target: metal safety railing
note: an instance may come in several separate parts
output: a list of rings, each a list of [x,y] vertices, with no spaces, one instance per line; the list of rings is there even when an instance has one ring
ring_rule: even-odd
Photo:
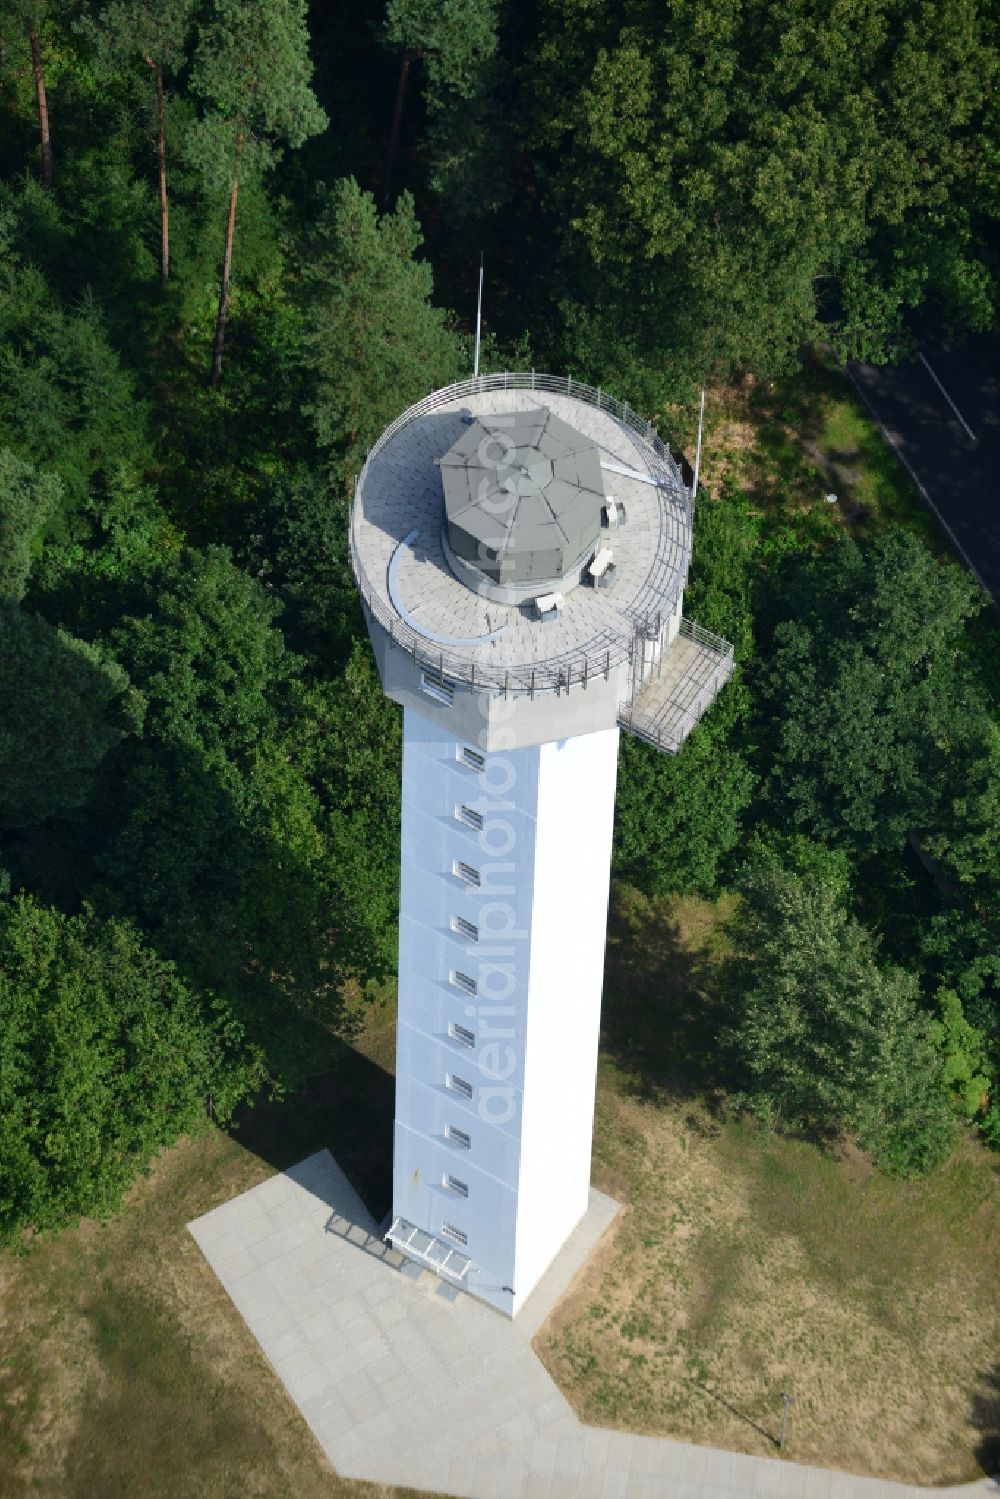
[[[618,722],[625,731],[663,751],[676,753],[732,675],[734,664],[734,648],[732,644],[684,617],[678,629],[679,641],[689,641],[695,650],[685,651],[682,659],[677,640],[661,651],[641,682],[634,669],[631,698],[619,706]],[[686,664],[678,671],[679,662],[686,658]]]
[[[587,383],[573,380],[571,376],[556,377],[531,370],[527,372],[505,372],[468,378],[433,392],[404,411],[378,438],[368,454],[356,487],[356,494],[360,491],[370,464],[399,431],[421,416],[450,405],[456,400],[493,391],[522,390],[547,392],[567,396],[606,412],[649,446],[664,469],[663,478],[687,498],[690,513],[690,495],[677,463],[650,421],[644,421],[628,404]]]
[[[644,631],[651,612],[671,614],[683,588],[690,556],[692,501],[677,464],[650,421],[644,421],[627,405],[598,388],[567,377],[556,377],[532,371],[480,375],[435,391],[409,408],[381,434],[369,452],[356,483],[349,527],[349,562],[365,608],[399,649],[443,683],[515,694],[570,690],[598,677],[609,678],[612,671],[634,660],[637,633]],[[643,462],[678,507],[679,515],[666,507],[659,541],[644,588],[623,612],[626,629],[607,628],[580,650],[547,655],[538,664],[505,665],[461,654],[438,647],[410,627],[368,576],[359,549],[357,528],[364,511],[365,488],[375,461],[392,440],[408,425],[459,400],[493,391],[537,391],[571,397],[608,414],[642,445]]]

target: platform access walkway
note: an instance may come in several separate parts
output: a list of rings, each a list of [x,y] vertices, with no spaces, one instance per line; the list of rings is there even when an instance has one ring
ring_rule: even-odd
[[[669,753],[677,753],[732,675],[734,663],[734,646],[684,617],[677,634],[653,666],[646,681],[637,687],[631,701],[621,706],[618,723],[627,732]]]
[[[189,1224],[192,1234],[336,1470],[345,1477],[475,1499],[746,1499],[909,1499],[929,1495],[1000,1495],[1000,1486],[991,1480],[949,1489],[931,1490],[651,1437],[591,1427],[579,1421],[532,1349],[530,1342],[616,1215],[619,1204],[593,1191],[588,1213],[515,1322],[423,1272],[384,1244],[370,1216],[329,1152],[322,1151]]]

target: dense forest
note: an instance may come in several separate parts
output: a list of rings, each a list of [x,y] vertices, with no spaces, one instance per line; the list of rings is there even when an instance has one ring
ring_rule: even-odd
[[[470,371],[470,324],[480,252],[487,266],[486,366],[565,370],[616,391],[682,445],[685,411],[700,381],[788,374],[809,344],[881,361],[905,351],[922,316],[960,333],[994,325],[1000,281],[1000,24],[984,0],[784,0],[649,4],[647,0],[396,0],[311,8],[291,0],[2,0],[0,26],[0,1235],[107,1210],[157,1147],[322,1071],[346,993],[392,984],[398,868],[399,716],[380,693],[346,559],[346,516],[354,477],[372,440],[411,400]],[[736,643],[737,677],[676,760],[625,742],[619,772],[616,874],[648,893],[738,891],[726,1020],[712,1040],[716,1082],[736,1105],[786,1128],[849,1132],[889,1171],[931,1170],[970,1127],[1000,1147],[1000,651],[987,601],[959,566],[904,528],[855,537],[767,523],[749,496],[729,490],[700,504],[687,612]]]

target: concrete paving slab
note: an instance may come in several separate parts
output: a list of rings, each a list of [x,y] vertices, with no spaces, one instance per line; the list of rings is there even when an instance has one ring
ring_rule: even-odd
[[[914,1499],[928,1490],[658,1438],[588,1427],[579,1421],[532,1349],[531,1340],[614,1220],[620,1205],[593,1191],[588,1212],[514,1323],[463,1293],[453,1301],[437,1295],[434,1276],[409,1277],[407,1263],[383,1253],[372,1218],[329,1152],[322,1151],[190,1224],[190,1231],[336,1470],[348,1477],[475,1499],[749,1499]],[[1000,1484],[985,1480],[933,1494],[1000,1499]],[[461,1394],[461,1422],[455,1420],[456,1395]]]
[[[611,1469],[602,1474],[599,1491],[604,1499],[629,1499],[630,1474],[626,1471]]]

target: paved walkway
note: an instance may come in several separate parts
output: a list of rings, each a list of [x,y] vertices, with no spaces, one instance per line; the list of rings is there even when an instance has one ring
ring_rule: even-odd
[[[453,1294],[427,1273],[415,1278],[378,1237],[374,1223],[330,1153],[324,1150],[190,1224],[190,1230],[337,1471],[344,1476],[477,1499],[754,1499],[906,1499],[929,1490],[667,1440],[585,1426],[579,1421],[531,1348],[532,1338],[618,1211],[616,1203],[595,1191],[586,1217],[514,1323],[467,1296]],[[1000,1484],[985,1480],[965,1487],[931,1491],[941,1495],[1000,1495]]]

